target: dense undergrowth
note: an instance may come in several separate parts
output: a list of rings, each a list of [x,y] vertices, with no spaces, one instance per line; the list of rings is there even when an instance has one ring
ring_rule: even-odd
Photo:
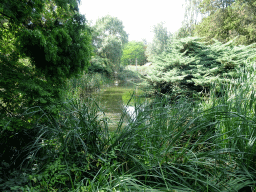
[[[255,77],[250,73],[243,73],[241,77],[232,85],[228,83],[222,86],[222,95],[217,97],[213,88],[209,96],[202,102],[196,101],[183,97],[170,105],[167,97],[157,98],[153,102],[136,105],[136,118],[130,120],[127,126],[121,129],[125,112],[115,132],[108,132],[107,119],[100,115],[101,111],[93,100],[74,100],[67,103],[60,111],[58,117],[53,117],[42,110],[38,110],[42,117],[34,127],[38,131],[36,140],[32,142],[25,149],[27,155],[20,169],[8,170],[9,162],[1,162],[1,182],[0,187],[2,191],[13,191],[17,190],[30,191],[232,191],[255,190],[256,153],[255,112],[256,104],[254,96],[255,94],[253,84]]]
[[[63,95],[64,100],[67,99],[78,98],[82,98],[86,96],[87,94],[91,92],[99,89],[105,86],[107,86],[111,84],[113,84],[114,80],[113,77],[109,77],[109,74],[101,73],[85,73],[78,78],[73,78],[67,81],[65,89],[66,89],[65,93]]]
[[[80,79],[73,79],[69,82],[66,97],[66,102],[58,105],[56,114],[52,114],[40,107],[36,107],[29,109],[22,114],[22,118],[38,117],[30,129],[25,130],[8,141],[13,142],[19,138],[24,138],[23,147],[13,146],[12,151],[18,151],[1,162],[0,169],[0,191],[98,191],[102,192],[109,191],[206,191],[210,192],[221,191],[256,191],[256,112],[255,87],[255,66],[252,61],[247,67],[233,69],[237,75],[227,81],[215,81],[211,84],[207,93],[201,95],[201,99],[174,94],[157,96],[149,102],[135,104],[135,115],[128,119],[128,124],[124,124],[124,120],[127,116],[125,110],[121,117],[118,125],[114,131],[109,131],[108,120],[95,101],[91,98],[81,99],[86,90],[97,85],[89,82],[96,82],[100,85],[104,79],[97,76],[84,76]],[[135,75],[131,72],[130,77]]]

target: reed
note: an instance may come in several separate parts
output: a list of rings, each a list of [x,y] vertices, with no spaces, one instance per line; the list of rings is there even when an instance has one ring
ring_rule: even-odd
[[[238,108],[236,100],[226,101],[226,106],[222,103],[223,98],[218,98],[212,106],[208,103],[207,107],[200,102],[192,103],[188,99],[182,98],[169,105],[168,100],[163,98],[159,98],[152,102],[135,107],[136,118],[130,120],[126,126],[122,126],[125,112],[115,132],[108,132],[107,122],[103,116],[101,120],[97,116],[99,108],[92,100],[85,103],[73,102],[66,111],[61,114],[59,119],[51,120],[48,126],[41,127],[41,134],[36,145],[37,151],[45,150],[48,157],[47,165],[52,164],[60,159],[66,171],[70,172],[70,178],[66,177],[65,184],[60,183],[54,187],[66,189],[73,187],[71,183],[75,183],[74,191],[124,191],[187,191],[237,191],[245,187],[252,186],[255,182],[255,137],[252,111],[245,114],[245,104],[241,104],[241,108]],[[50,172],[45,164],[42,172],[38,175]],[[54,177],[58,182],[58,174],[62,175],[60,170]],[[48,145],[42,145],[43,138]],[[244,102],[246,98],[241,98]],[[30,150],[35,154],[35,150]],[[35,160],[40,157],[35,156]]]
[[[36,163],[38,168],[29,173],[29,180],[25,186],[20,186],[23,190],[60,191],[207,191],[211,192],[224,191],[239,191],[248,190],[255,191],[256,148],[255,117],[256,101],[255,103],[254,81],[255,77],[252,71],[242,72],[241,78],[231,83],[220,86],[213,86],[209,95],[201,100],[194,100],[183,97],[171,102],[167,97],[159,97],[144,103],[135,102],[135,110],[136,118],[130,118],[128,123],[124,124],[124,120],[127,115],[125,110],[115,131],[109,131],[107,118],[93,99],[81,100],[74,100],[66,103],[56,118],[44,113],[44,123],[39,122],[36,126],[39,131],[36,141],[26,149],[29,153],[30,163],[28,168],[32,169]]]

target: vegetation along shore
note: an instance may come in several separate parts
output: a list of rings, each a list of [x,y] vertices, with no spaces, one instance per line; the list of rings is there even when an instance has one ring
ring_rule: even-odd
[[[255,0],[241,1],[188,0],[190,6],[186,7],[186,16],[182,26],[176,33],[169,33],[161,22],[153,27],[154,38],[152,42],[140,41],[129,41],[123,22],[115,16],[107,15],[90,24],[79,12],[77,0],[33,0],[16,1],[2,0],[0,6],[0,191],[46,191],[89,192],[126,191],[219,192],[256,192],[256,97],[255,93],[256,81],[256,17],[255,13],[256,5]],[[110,123],[112,117],[105,107],[107,101],[110,107],[117,103],[120,108],[113,110],[115,114],[115,123]],[[190,10],[203,15],[201,22],[195,22]],[[111,95],[106,92],[108,87],[117,92]],[[105,90],[104,100],[102,94]]]

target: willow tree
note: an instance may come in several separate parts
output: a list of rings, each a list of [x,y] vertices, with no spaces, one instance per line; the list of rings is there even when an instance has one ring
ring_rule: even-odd
[[[93,44],[96,55],[96,58],[98,55],[99,59],[97,60],[101,60],[101,58],[104,58],[106,62],[105,63],[104,67],[111,68],[113,72],[114,71],[119,70],[121,58],[122,56],[122,50],[124,46],[128,41],[128,35],[124,29],[124,27],[122,21],[115,17],[110,17],[112,16],[108,15],[97,20],[95,26],[93,26],[94,31],[93,36]],[[108,66],[105,65],[107,64]]]
[[[156,25],[153,26],[153,31],[154,35],[152,43],[150,43],[147,47],[147,54],[149,55],[149,59],[150,58],[154,56],[162,53],[167,47],[170,42],[172,35],[172,34],[168,32],[166,27],[164,27],[164,23],[162,22],[161,22]]]

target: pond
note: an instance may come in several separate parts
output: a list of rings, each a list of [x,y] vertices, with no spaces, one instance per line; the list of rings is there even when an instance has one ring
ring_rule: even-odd
[[[104,88],[94,92],[90,95],[98,104],[100,108],[105,114],[106,116],[109,120],[108,125],[110,129],[116,129],[120,119],[124,111],[126,110],[128,115],[132,118],[136,117],[135,116],[134,114],[135,110],[134,103],[136,98],[137,98],[144,93],[143,92],[134,86],[127,86],[123,85],[119,84],[121,85],[115,85],[107,87]],[[125,118],[123,122],[127,122],[127,118]]]

